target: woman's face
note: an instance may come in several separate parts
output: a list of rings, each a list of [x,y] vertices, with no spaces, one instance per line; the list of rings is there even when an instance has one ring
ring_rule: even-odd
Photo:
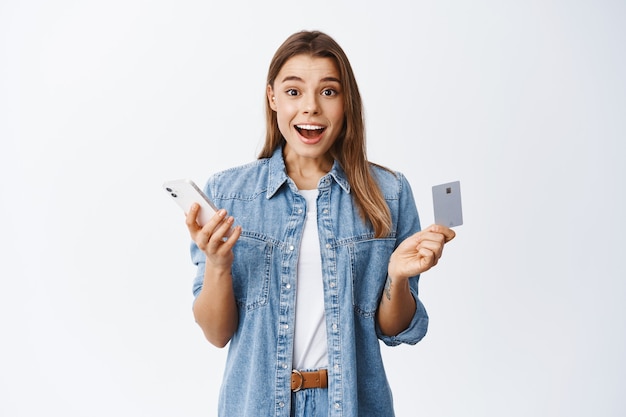
[[[267,94],[270,106],[277,114],[278,127],[286,141],[285,153],[300,158],[311,158],[322,164],[329,161],[328,152],[342,130],[344,121],[344,101],[340,76],[335,64],[331,58],[320,58],[304,54],[291,57],[281,68],[272,86],[267,86]]]

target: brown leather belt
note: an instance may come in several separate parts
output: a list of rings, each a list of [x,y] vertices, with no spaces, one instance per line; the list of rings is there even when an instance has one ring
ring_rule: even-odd
[[[297,370],[293,370],[291,376],[291,388],[292,392],[296,392],[303,389],[318,388],[327,388],[328,384],[328,377],[326,369],[321,369],[317,371],[307,372],[302,372]]]

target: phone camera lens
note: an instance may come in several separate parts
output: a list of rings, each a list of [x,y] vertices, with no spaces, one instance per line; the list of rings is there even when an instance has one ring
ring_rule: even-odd
[[[166,190],[167,191],[171,193],[173,190],[171,188],[167,187]]]
[[[171,192],[172,197],[176,198],[177,196],[177,194],[172,192],[172,194]]]

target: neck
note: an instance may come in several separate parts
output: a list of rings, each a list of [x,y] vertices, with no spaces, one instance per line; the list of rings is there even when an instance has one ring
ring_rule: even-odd
[[[323,158],[310,158],[292,154],[290,155],[284,155],[284,159],[286,168],[287,175],[293,180],[299,189],[316,189],[320,179],[329,172],[332,167],[332,162],[325,157]]]

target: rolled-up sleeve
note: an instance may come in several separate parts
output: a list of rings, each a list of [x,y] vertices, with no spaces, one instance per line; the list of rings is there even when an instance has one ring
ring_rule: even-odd
[[[426,335],[429,320],[426,310],[424,306],[418,297],[418,285],[419,277],[412,277],[410,281],[411,292],[416,301],[416,311],[410,324],[407,329],[395,336],[388,336],[383,334],[377,324],[376,329],[378,337],[384,343],[389,346],[396,346],[403,344],[415,345]]]

